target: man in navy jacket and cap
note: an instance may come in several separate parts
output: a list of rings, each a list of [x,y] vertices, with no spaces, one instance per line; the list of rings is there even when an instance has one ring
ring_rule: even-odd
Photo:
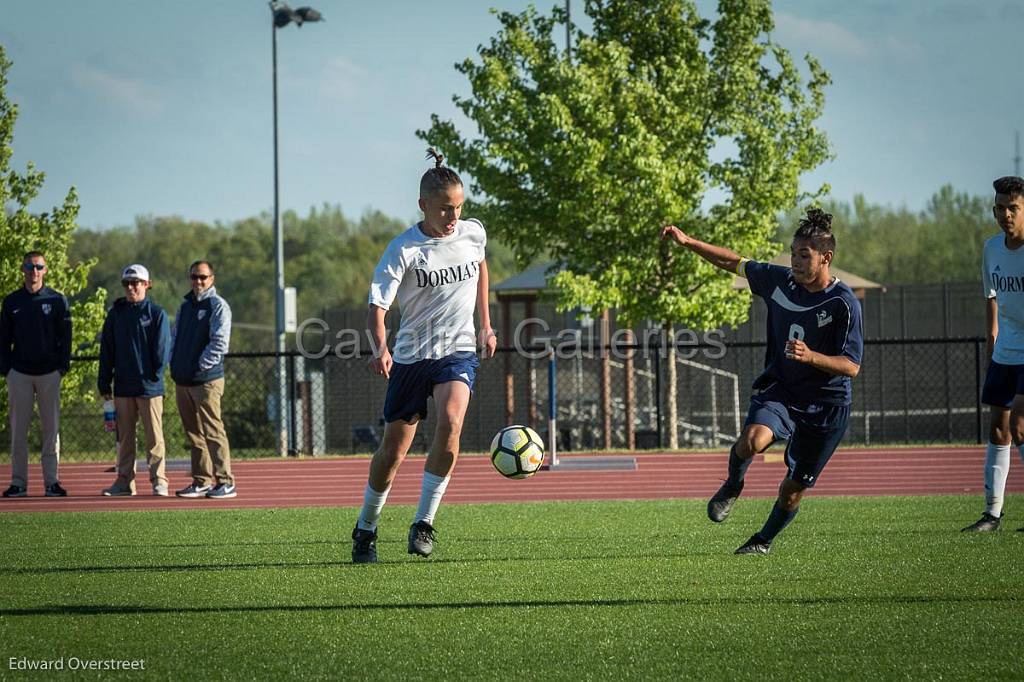
[[[126,295],[116,300],[108,312],[102,329],[98,381],[98,390],[105,400],[113,400],[115,404],[117,431],[117,477],[114,484],[102,491],[105,496],[135,496],[136,423],[141,420],[145,434],[149,478],[154,496],[168,496],[168,482],[165,472],[165,447],[162,428],[164,386],[163,375],[170,344],[169,324],[165,311],[146,297],[151,284],[148,269],[135,263],[125,268],[120,279]]]

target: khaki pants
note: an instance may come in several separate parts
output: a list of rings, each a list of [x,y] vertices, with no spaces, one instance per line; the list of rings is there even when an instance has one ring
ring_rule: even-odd
[[[34,401],[38,403],[42,432],[42,446],[41,459],[44,485],[47,487],[58,481],[60,403],[61,374],[57,371],[42,375],[27,375],[11,369],[6,378],[8,389],[9,417],[11,433],[11,461],[12,469],[11,484],[28,489],[28,433],[33,414]]]
[[[117,485],[135,491],[136,423],[141,420],[145,434],[147,462],[149,470],[149,479],[152,485],[167,485],[168,481],[165,474],[165,447],[162,429],[163,397],[115,397],[117,433]]]
[[[216,483],[235,484],[230,468],[230,457],[229,446],[221,415],[221,399],[224,388],[224,379],[220,378],[197,386],[176,385],[176,401],[182,423],[191,447],[191,471],[194,482],[204,486]]]

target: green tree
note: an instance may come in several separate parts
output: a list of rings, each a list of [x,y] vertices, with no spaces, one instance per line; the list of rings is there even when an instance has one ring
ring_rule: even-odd
[[[692,255],[669,252],[656,238],[658,226],[677,221],[695,235],[754,257],[774,256],[777,216],[799,200],[798,177],[829,157],[826,136],[813,125],[821,113],[828,76],[813,57],[806,57],[807,82],[787,51],[770,39],[773,19],[769,0],[720,0],[715,22],[702,18],[691,0],[586,0],[584,9],[594,24],[590,34],[573,25],[573,61],[557,46],[567,17],[562,9],[543,17],[532,8],[520,14],[498,13],[501,29],[479,52],[479,62],[468,59],[455,67],[468,77],[472,95],[453,99],[480,132],[474,140],[463,137],[452,122],[433,116],[430,128],[417,134],[446,153],[454,166],[473,177],[478,213],[524,262],[546,252],[566,268],[552,278],[560,307],[617,308],[619,319],[632,324],[648,318],[702,330],[740,322],[747,316],[749,297],[732,292],[730,277]]]
[[[12,292],[25,284],[20,270],[23,254],[33,249],[44,253],[49,269],[45,284],[63,293],[72,301],[73,331],[73,352],[93,349],[103,321],[105,294],[101,289],[86,293],[88,274],[96,260],[75,262],[68,256],[79,208],[76,190],[71,187],[62,204],[48,213],[32,214],[27,207],[38,194],[44,180],[44,174],[29,163],[23,174],[10,168],[17,106],[6,98],[7,72],[11,63],[7,60],[4,48],[0,44],[0,204],[4,209],[0,214],[0,293]],[[84,400],[95,393],[95,386],[84,380],[95,375],[93,369],[82,363],[72,363],[71,371],[63,378],[62,399],[65,404]],[[6,425],[7,391],[0,393],[0,416]]]

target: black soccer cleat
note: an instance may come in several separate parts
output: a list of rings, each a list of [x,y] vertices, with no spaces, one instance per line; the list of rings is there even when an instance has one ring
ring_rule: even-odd
[[[377,555],[376,548],[377,532],[361,529],[357,526],[352,533],[352,562],[357,564],[370,563],[377,563]]]
[[[744,544],[735,550],[735,554],[740,555],[756,554],[757,555],[765,555],[769,554],[771,547],[770,543],[764,541],[759,534],[755,534],[749,538]]]
[[[1001,524],[1001,517],[995,517],[986,512],[982,516],[978,521],[968,526],[961,529],[962,532],[984,532],[999,531]]]
[[[433,552],[434,537],[435,531],[431,524],[422,520],[414,523],[410,528],[408,540],[408,553],[428,557]]]
[[[707,515],[710,520],[716,523],[721,523],[726,519],[739,496],[740,496],[744,483],[741,481],[738,486],[731,486],[727,483],[724,483],[709,501],[707,507]]]

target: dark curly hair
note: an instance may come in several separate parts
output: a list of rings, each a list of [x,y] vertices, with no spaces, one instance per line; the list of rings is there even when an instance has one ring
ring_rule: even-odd
[[[435,159],[435,167],[430,169],[421,177],[420,186],[420,198],[430,196],[453,186],[462,186],[463,182],[457,173],[450,168],[443,166],[444,157],[433,148],[427,148],[427,158]]]
[[[1018,196],[1024,197],[1024,178],[1016,176],[1005,176],[998,179],[993,182],[993,187],[996,193],[1009,196],[1019,195]]]
[[[836,246],[836,241],[831,229],[832,215],[824,212],[821,208],[811,208],[806,211],[806,216],[800,219],[798,227],[793,237],[794,240],[805,240],[810,242],[815,251],[822,253],[829,251],[835,252]]]

